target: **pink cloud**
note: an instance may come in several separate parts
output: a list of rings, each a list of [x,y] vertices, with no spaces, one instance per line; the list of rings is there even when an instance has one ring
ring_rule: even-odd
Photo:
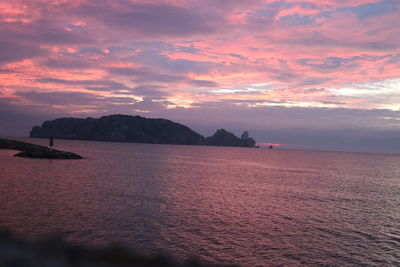
[[[330,0],[308,0],[306,2],[308,3],[312,3],[318,6],[323,6],[342,7],[347,7],[349,6],[354,7],[367,4],[370,3],[376,3],[382,1],[380,0],[348,0],[344,1]],[[263,2],[268,3],[275,2],[277,1],[271,0],[263,0]],[[289,2],[298,3],[298,1],[296,0],[287,0],[284,2]]]
[[[88,1],[21,1],[0,4],[0,37],[7,42],[0,42],[0,79],[5,97],[20,98],[22,102],[26,100],[21,93],[79,92],[110,100],[120,95],[138,99],[149,96],[187,107],[212,101],[227,102],[252,107],[259,105],[354,107],[371,107],[384,106],[378,98],[360,98],[334,94],[330,89],[342,88],[352,84],[384,81],[390,79],[399,79],[400,32],[397,26],[399,12],[396,8],[388,12],[363,18],[351,8],[363,7],[367,4],[378,4],[380,1],[308,1],[300,3],[296,1],[279,2],[273,1],[207,1],[201,2],[177,0],[141,1],[98,1],[94,4]],[[147,89],[149,94],[142,93]]]

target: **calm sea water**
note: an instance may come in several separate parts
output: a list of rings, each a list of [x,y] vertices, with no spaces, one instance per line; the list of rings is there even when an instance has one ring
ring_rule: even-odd
[[[241,264],[245,266],[290,265],[321,265],[340,266],[365,265],[388,266],[400,263],[400,156],[389,155],[234,148],[113,143],[55,140],[56,148],[75,152],[86,157],[82,160],[46,160],[13,158],[10,151],[0,151],[0,225],[32,238],[57,233],[70,241],[93,245],[122,244],[145,254],[156,254],[163,252],[183,259],[194,255],[208,262]],[[38,144],[47,144],[48,140],[25,139]]]

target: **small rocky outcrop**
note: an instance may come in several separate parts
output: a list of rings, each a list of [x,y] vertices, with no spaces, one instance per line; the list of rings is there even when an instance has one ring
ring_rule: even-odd
[[[82,159],[82,157],[74,153],[70,152],[61,151],[53,149],[38,145],[28,143],[14,140],[4,139],[0,139],[0,149],[18,150],[22,151],[13,156],[20,157],[34,158],[53,159]]]
[[[213,136],[206,138],[206,143],[207,145],[218,146],[222,146],[243,147],[254,147],[255,143],[254,139],[248,137],[248,135],[247,130],[244,134],[243,132],[242,138],[237,138],[234,134],[227,131],[223,129],[218,129]]]

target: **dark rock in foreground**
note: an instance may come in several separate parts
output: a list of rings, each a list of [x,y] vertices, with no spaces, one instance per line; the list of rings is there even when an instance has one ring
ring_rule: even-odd
[[[199,260],[192,260],[184,262],[180,262],[170,257],[161,255],[152,257],[140,255],[124,248],[113,247],[97,249],[70,245],[61,240],[56,238],[42,241],[30,241],[18,239],[8,233],[0,233],[0,266],[9,267],[23,266],[24,267],[39,267],[46,266],[59,267],[63,266],[96,267],[114,267],[118,266],[147,267],[167,267],[171,266],[182,267],[223,266],[224,265],[212,265],[200,262]]]
[[[22,151],[14,156],[23,157],[36,158],[57,159],[81,159],[82,157],[74,153],[61,151],[48,148],[43,146],[28,143],[19,141],[4,139],[0,139],[0,149],[4,149],[17,150]]]
[[[255,147],[255,141],[249,137],[246,131],[240,139],[233,134],[222,129],[217,131],[212,137],[205,138],[188,127],[172,121],[164,119],[151,119],[138,116],[120,115],[109,115],[97,119],[93,118],[80,119],[78,118],[61,118],[45,122],[40,126],[33,127],[30,133],[30,137],[42,138],[75,139],[80,140],[105,141],[142,143],[165,144],[196,145],[224,146],[247,147]]]

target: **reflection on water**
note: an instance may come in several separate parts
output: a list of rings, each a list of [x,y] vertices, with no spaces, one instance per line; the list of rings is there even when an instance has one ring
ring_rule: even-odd
[[[9,154],[0,153],[0,224],[24,235],[36,237],[54,233],[60,234],[70,241],[96,245],[115,243],[123,244],[149,254],[163,251],[182,258],[196,255],[207,261],[240,263],[247,266],[275,264],[368,265],[388,265],[400,262],[400,156],[384,155],[273,150],[259,149],[133,144],[56,140],[55,148],[75,152],[87,158],[75,161],[12,158]],[[33,139],[35,143],[46,145],[47,140]]]
[[[21,151],[16,150],[4,149],[0,149],[0,156],[14,156],[16,154],[20,152]]]

